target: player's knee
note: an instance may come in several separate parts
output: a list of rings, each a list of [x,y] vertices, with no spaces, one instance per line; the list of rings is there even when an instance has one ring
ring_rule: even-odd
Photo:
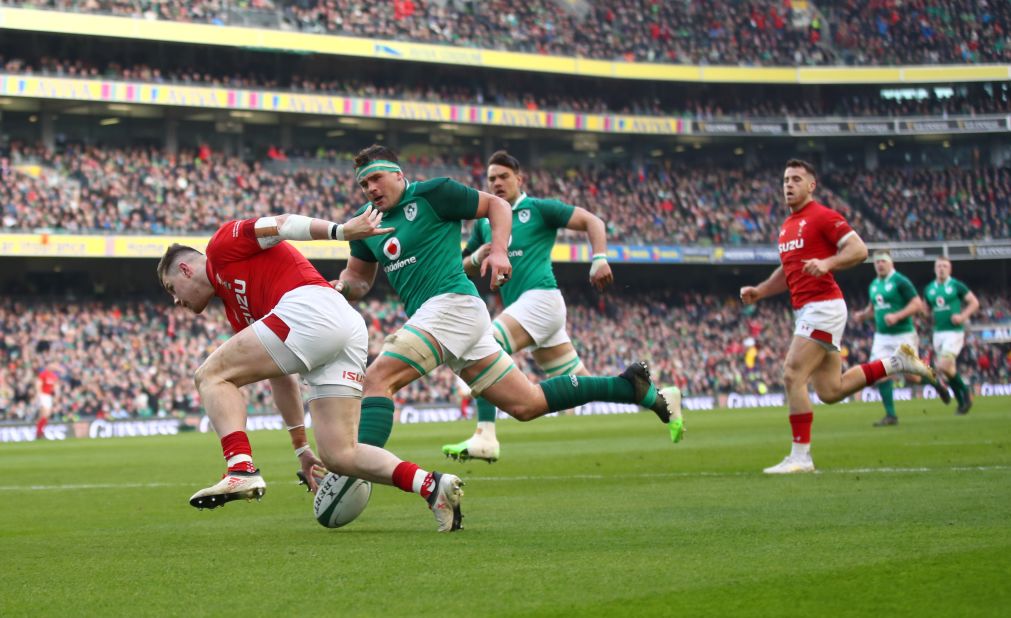
[[[319,456],[324,465],[328,470],[337,474],[346,475],[350,475],[356,471],[352,469],[353,465],[353,448],[332,448],[322,449],[321,447]]]
[[[209,363],[205,362],[199,366],[194,375],[194,382],[198,392],[214,381],[214,373],[213,369]]]
[[[834,389],[823,387],[818,387],[816,384],[815,392],[823,403],[832,404],[839,402],[844,398],[842,394],[838,389]]]

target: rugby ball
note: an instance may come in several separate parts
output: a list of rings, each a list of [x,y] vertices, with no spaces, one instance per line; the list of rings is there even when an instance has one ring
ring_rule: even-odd
[[[371,493],[371,483],[355,478],[328,473],[319,484],[314,500],[314,513],[317,521],[323,526],[329,528],[338,528],[346,525],[356,519],[367,506]]]

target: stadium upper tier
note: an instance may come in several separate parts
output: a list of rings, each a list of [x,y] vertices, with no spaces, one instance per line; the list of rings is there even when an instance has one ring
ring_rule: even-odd
[[[674,116],[702,121],[720,118],[861,117],[968,116],[980,114],[1005,114],[1011,111],[1011,97],[1004,86],[988,83],[968,84],[953,88],[911,90],[886,99],[878,88],[826,87],[799,92],[794,88],[763,89],[761,93],[745,88],[686,88],[684,84],[653,84],[649,90],[632,90],[615,83],[610,87],[557,89],[557,83],[535,75],[523,80],[522,73],[506,81],[446,75],[436,79],[408,71],[400,75],[375,75],[368,79],[313,75],[320,67],[303,66],[304,73],[252,65],[230,68],[223,63],[204,66],[181,65],[171,58],[156,66],[143,63],[131,64],[74,57],[41,56],[31,59],[3,55],[19,51],[0,43],[0,72],[6,74],[164,84],[196,85],[220,88],[327,94],[349,97],[492,106],[523,109],[601,114],[614,113],[648,116]]]
[[[208,232],[229,219],[291,211],[334,220],[346,220],[363,201],[346,160],[326,164],[275,160],[284,156],[274,149],[273,158],[251,163],[205,149],[172,155],[153,149],[69,148],[57,151],[16,146],[0,160],[0,224],[8,231],[56,230],[152,234]],[[684,167],[660,160],[638,165],[528,171],[529,194],[556,198],[592,210],[606,221],[614,243],[761,245],[772,243],[784,214],[778,168],[759,171],[707,166]],[[972,169],[928,169],[836,172],[824,175],[819,198],[844,214],[867,241],[1011,238],[1011,169],[981,167]],[[404,159],[407,176],[417,179],[447,175],[481,188],[483,181],[483,164],[477,156],[452,160]]]
[[[1010,59],[1011,4],[992,0],[923,0],[912,2],[837,0],[760,1],[745,3],[729,0],[692,1],[638,0],[529,0],[525,2],[450,0],[441,1],[403,0],[364,2],[345,0],[255,0],[232,2],[216,0],[162,1],[146,0],[4,0],[1,4],[97,13],[180,22],[249,26],[358,37],[608,60],[689,65],[758,65],[767,66],[1009,63]]]
[[[0,301],[0,364],[0,420],[30,419],[35,413],[34,379],[43,366],[53,366],[62,386],[55,402],[56,419],[101,415],[110,418],[200,413],[200,403],[192,378],[195,367],[231,333],[223,312],[216,302],[200,317],[169,307],[165,299],[145,301],[50,300],[4,296]],[[580,356],[592,373],[614,375],[635,359],[647,358],[658,382],[677,385],[689,396],[737,393],[760,394],[764,389],[781,390],[782,364],[794,320],[785,300],[763,302],[755,312],[747,312],[734,298],[715,295],[656,293],[648,295],[608,294],[595,301],[568,290],[568,328]],[[969,337],[960,367],[968,382],[1005,382],[1011,379],[1011,356],[975,337]],[[400,303],[371,299],[357,304],[369,326],[371,355],[379,352],[384,335],[393,332],[407,320]],[[455,378],[447,368],[443,367],[398,392],[398,403],[448,402],[457,399]],[[850,324],[845,341],[845,358],[848,365],[866,361],[871,350],[871,326]],[[1006,322],[1011,316],[1008,300],[976,289],[983,306],[974,323]],[[265,382],[246,387],[248,405],[252,411],[270,411],[273,402]],[[536,373],[526,354],[516,357],[525,373]],[[664,355],[641,355],[650,350],[665,349]]]

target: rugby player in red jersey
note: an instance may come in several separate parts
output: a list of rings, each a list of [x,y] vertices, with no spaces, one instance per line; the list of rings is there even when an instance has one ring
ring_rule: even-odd
[[[314,486],[313,468],[319,464],[336,473],[394,486],[425,497],[442,531],[460,529],[461,480],[453,475],[427,472],[381,448],[356,442],[367,351],[367,332],[364,320],[288,240],[356,240],[394,231],[381,227],[382,213],[370,208],[344,225],[292,214],[225,222],[212,237],[204,254],[178,243],[167,250],[157,269],[159,280],[177,304],[200,314],[215,295],[221,298],[235,334],[208,357],[196,371],[195,382],[203,404],[220,439],[228,470],[221,481],[194,494],[189,503],[196,508],[215,508],[231,500],[263,496],[266,485],[252,459],[251,447],[245,431],[247,413],[240,387],[261,380],[270,380],[276,404],[290,430],[304,477]],[[320,458],[312,453],[305,436],[303,405],[297,375],[308,385],[308,397]]]
[[[816,171],[811,164],[797,159],[787,161],[783,181],[784,199],[791,212],[780,228],[778,246],[781,264],[769,278],[756,286],[745,286],[740,289],[741,300],[747,305],[789,290],[796,321],[794,335],[784,363],[784,380],[793,438],[792,451],[781,463],[763,470],[770,475],[815,471],[810,452],[810,439],[813,416],[808,387],[809,382],[824,403],[835,403],[888,375],[902,373],[921,376],[934,383],[934,372],[920,360],[912,348],[903,346],[892,356],[853,367],[843,373],[839,349],[847,318],[847,310],[841,291],[831,273],[858,265],[868,257],[866,245],[840,214],[814,200],[813,193],[817,185]]]

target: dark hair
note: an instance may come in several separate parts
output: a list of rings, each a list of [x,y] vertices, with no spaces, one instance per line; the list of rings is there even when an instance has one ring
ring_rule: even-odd
[[[500,165],[510,169],[517,174],[520,172],[521,167],[518,159],[511,155],[506,150],[499,150],[492,154],[488,161],[487,165]]]
[[[786,162],[785,168],[795,167],[799,167],[805,169],[813,178],[817,179],[817,173],[814,166],[810,163],[806,161],[800,159],[792,158]]]
[[[373,161],[380,160],[386,160],[395,163],[399,163],[399,160],[395,152],[389,148],[378,144],[374,144],[356,153],[354,160],[355,168],[361,167]]]
[[[165,277],[170,269],[172,269],[182,256],[188,253],[192,253],[201,254],[197,250],[185,245],[174,242],[166,251],[160,260],[157,267],[157,273],[160,283],[164,286]]]

